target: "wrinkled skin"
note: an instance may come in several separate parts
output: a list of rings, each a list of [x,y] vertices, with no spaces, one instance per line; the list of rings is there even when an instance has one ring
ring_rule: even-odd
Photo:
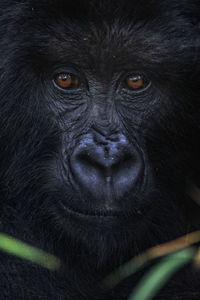
[[[57,256],[63,261],[62,271],[53,273],[32,264],[5,254],[1,255],[1,280],[0,287],[2,299],[47,299],[86,300],[126,299],[140,276],[134,276],[126,280],[113,290],[107,290],[101,283],[103,278],[119,265],[152,246],[168,241],[199,228],[199,208],[187,193],[191,186],[198,187],[200,170],[199,151],[200,126],[199,77],[200,73],[199,54],[200,46],[199,1],[120,1],[86,0],[70,2],[66,1],[26,0],[16,1],[9,0],[0,2],[0,70],[1,74],[0,89],[0,150],[1,230]],[[177,274],[155,299],[200,299],[199,277],[195,270],[188,266],[181,274]],[[67,84],[66,79],[73,82],[66,88],[58,84]]]

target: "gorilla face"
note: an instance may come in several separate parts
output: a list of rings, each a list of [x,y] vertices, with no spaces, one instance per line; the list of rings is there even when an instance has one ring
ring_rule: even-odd
[[[68,206],[67,208],[89,216],[120,216],[131,212],[133,204],[130,201],[130,197],[132,198],[142,191],[144,186],[147,185],[150,177],[148,166],[145,161],[147,159],[140,141],[137,141],[136,129],[134,134],[128,132],[134,124],[132,124],[134,120],[129,119],[129,125],[125,117],[127,107],[123,112],[123,105],[127,104],[130,110],[132,98],[140,97],[142,93],[148,93],[147,90],[150,89],[150,81],[146,84],[141,75],[117,73],[116,78],[112,79],[112,70],[106,79],[106,73],[101,75],[97,87],[97,82],[94,82],[96,72],[90,75],[91,80],[86,78],[87,75],[78,77],[74,67],[74,73],[65,72],[56,74],[54,82],[55,89],[59,89],[66,104],[63,118],[59,118],[57,114],[55,117],[59,127],[63,127],[64,133],[62,133],[62,156],[57,163],[58,174],[56,176],[59,181],[65,190],[67,183],[70,187],[70,192],[66,190],[66,195],[72,194],[74,199],[69,205],[68,200],[63,199],[62,204]],[[71,86],[63,87],[69,80],[70,84],[74,80],[79,84],[75,87]],[[139,111],[136,125],[138,130],[141,121]],[[124,98],[127,99],[127,93],[131,93],[129,103],[124,103]],[[107,85],[110,80],[113,86]],[[58,105],[60,108],[60,101],[58,98]],[[66,125],[66,120],[70,123]],[[91,85],[91,92],[89,89]]]
[[[125,31],[120,47],[120,52],[124,51],[123,55],[116,50],[117,44],[112,46],[112,41],[116,36],[119,29],[119,24],[113,25],[115,31],[111,34],[113,28],[109,29],[107,23],[103,33],[100,24],[96,24],[91,28],[87,28],[82,39],[87,35],[87,39],[84,43],[84,55],[81,59],[81,48],[75,49],[74,44],[66,41],[62,46],[64,50],[60,57],[65,57],[64,63],[55,66],[53,74],[49,76],[47,91],[48,95],[45,101],[49,103],[49,109],[56,127],[60,132],[60,140],[57,159],[53,158],[54,164],[51,175],[55,180],[54,188],[58,191],[62,190],[60,198],[56,204],[66,211],[66,220],[69,214],[78,218],[90,220],[95,223],[99,224],[99,219],[104,219],[100,223],[105,224],[112,219],[112,223],[127,222],[127,217],[134,219],[138,218],[148,203],[148,198],[153,188],[153,178],[145,143],[145,136],[150,128],[149,119],[151,114],[146,111],[146,103],[148,102],[149,110],[158,97],[159,92],[153,84],[146,71],[142,68],[137,70],[134,63],[125,69],[130,59],[126,53],[130,46],[122,46],[128,38]],[[99,46],[101,40],[105,41],[102,50]],[[92,30],[96,32],[95,39],[93,35]],[[90,43],[96,44],[92,49]],[[73,54],[73,57],[66,57]],[[104,40],[109,36],[109,40]],[[155,102],[155,106],[160,104]]]
[[[159,5],[149,1],[136,6],[127,1],[116,4],[111,18],[112,5],[100,4],[82,3],[78,9],[76,5],[43,1],[30,3],[18,3],[10,16],[7,36],[1,43],[1,53],[6,49],[7,56],[1,62],[2,73],[1,80],[1,127],[2,163],[1,172],[2,192],[7,201],[19,209],[25,205],[32,218],[50,218],[56,226],[73,238],[83,239],[89,248],[88,240],[91,235],[102,243],[101,238],[114,245],[113,239],[119,245],[130,244],[139,239],[141,248],[145,248],[144,235],[148,246],[171,238],[184,232],[182,208],[182,199],[185,199],[185,190],[188,181],[195,182],[198,171],[198,151],[195,138],[200,135],[197,123],[198,98],[199,90],[197,81],[198,67],[192,51],[196,29],[185,12],[177,17],[177,8],[165,3]],[[175,230],[170,228],[175,221],[177,225]],[[118,239],[119,231],[123,237]]]

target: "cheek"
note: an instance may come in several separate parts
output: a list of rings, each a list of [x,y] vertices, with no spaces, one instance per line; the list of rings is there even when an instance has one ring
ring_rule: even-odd
[[[42,102],[44,102],[49,112],[53,117],[56,120],[60,118],[63,122],[66,118],[70,123],[70,120],[74,120],[79,119],[84,117],[84,114],[87,110],[89,106],[88,103],[88,98],[85,92],[80,91],[76,93],[76,92],[63,91],[58,88],[52,87],[53,84],[49,85],[48,83],[44,89],[44,93],[42,93],[43,97]]]

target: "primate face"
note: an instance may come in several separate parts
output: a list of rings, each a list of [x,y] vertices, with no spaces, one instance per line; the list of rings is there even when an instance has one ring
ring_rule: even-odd
[[[197,97],[199,90],[197,82],[198,72],[192,49],[196,30],[186,13],[177,17],[177,9],[171,4],[154,4],[153,0],[135,5],[129,1],[120,2],[114,6],[101,1],[97,6],[84,0],[79,10],[75,4],[68,4],[61,1],[55,2],[18,2],[8,24],[8,34],[2,41],[1,51],[8,54],[1,61],[1,85],[2,93],[1,116],[3,132],[2,149],[1,153],[3,161],[9,161],[9,167],[2,165],[2,190],[16,195],[18,206],[26,197],[28,207],[35,207],[45,215],[53,219],[65,231],[73,235],[75,229],[86,234],[95,233],[112,236],[120,230],[125,234],[134,232],[137,237],[156,224],[168,223],[169,216],[177,215],[180,203],[178,199],[185,196],[187,182],[196,180],[198,155],[196,144],[198,107]],[[5,15],[9,13],[11,8],[7,8]]]

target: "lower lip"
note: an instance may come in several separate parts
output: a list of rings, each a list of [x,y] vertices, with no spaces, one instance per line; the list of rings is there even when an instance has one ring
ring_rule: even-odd
[[[113,212],[114,213],[107,213],[109,212],[101,213],[96,213],[84,212],[86,213],[79,211],[75,210],[66,206],[61,202],[59,202],[61,209],[67,213],[72,215],[72,214],[80,217],[84,217],[89,218],[87,217],[94,218],[123,218],[125,217],[121,214]]]

